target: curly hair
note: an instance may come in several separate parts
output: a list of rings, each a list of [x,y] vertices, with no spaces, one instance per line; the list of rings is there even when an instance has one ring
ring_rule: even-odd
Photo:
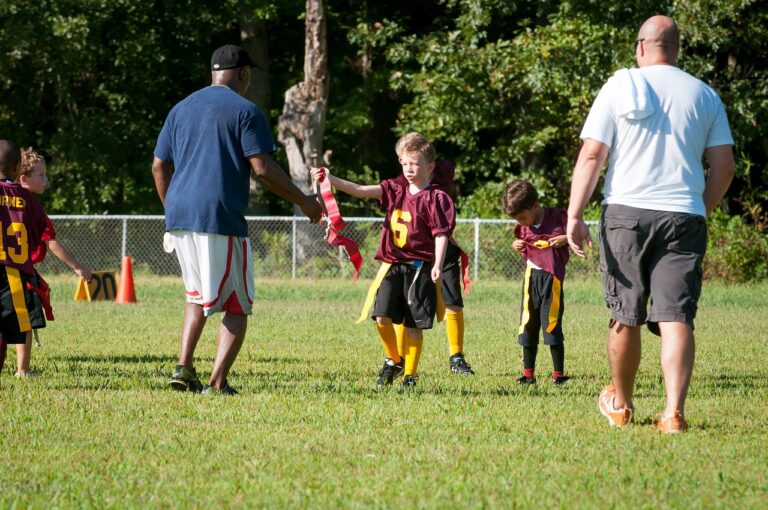
[[[401,156],[406,153],[415,153],[423,156],[428,163],[434,162],[436,159],[436,151],[433,145],[422,135],[416,132],[409,132],[401,137],[397,142],[395,148],[397,155]]]
[[[44,157],[30,147],[21,151],[21,162],[19,174],[12,177],[14,181],[18,181],[21,175],[29,175],[37,163],[41,161],[45,162]]]
[[[530,182],[523,180],[516,180],[508,185],[502,200],[503,210],[508,216],[514,216],[525,210],[532,208],[538,201],[538,194],[535,188]]]

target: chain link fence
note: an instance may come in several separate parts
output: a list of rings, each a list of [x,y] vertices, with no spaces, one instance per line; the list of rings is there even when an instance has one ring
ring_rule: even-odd
[[[175,254],[164,253],[162,240],[165,229],[164,216],[66,215],[51,215],[58,239],[78,261],[94,270],[117,271],[124,256],[131,256],[134,273],[157,275],[181,275]],[[255,277],[284,278],[350,278],[354,270],[344,251],[326,244],[324,228],[301,217],[281,216],[257,217],[246,217],[253,251]],[[459,218],[453,236],[469,257],[471,275],[475,280],[518,278],[524,267],[521,257],[512,247],[515,222],[511,220],[467,219]],[[380,264],[373,260],[379,241],[383,218],[345,218],[347,225],[341,233],[358,243],[364,261],[360,278],[373,278]],[[597,256],[586,259],[572,256],[568,265],[568,278],[591,277],[599,274]],[[42,275],[69,272],[69,268],[50,252],[38,268]],[[597,222],[589,222],[592,238],[597,241]]]

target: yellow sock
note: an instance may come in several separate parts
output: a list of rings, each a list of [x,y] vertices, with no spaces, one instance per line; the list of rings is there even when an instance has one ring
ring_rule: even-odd
[[[453,313],[450,311],[446,311],[446,329],[449,347],[449,352],[452,357],[455,353],[463,352],[464,334],[464,324],[463,309],[459,309],[457,312]]]
[[[380,339],[385,351],[386,357],[391,359],[397,363],[401,358],[398,352],[397,338],[392,324],[381,325],[377,322],[376,324]]]
[[[416,375],[416,371],[418,366],[420,356],[423,346],[423,339],[418,339],[406,336],[405,344],[406,348],[405,363],[405,368],[404,375]]]
[[[393,324],[397,339],[397,348],[398,352],[401,357],[405,357],[405,326],[402,324]]]

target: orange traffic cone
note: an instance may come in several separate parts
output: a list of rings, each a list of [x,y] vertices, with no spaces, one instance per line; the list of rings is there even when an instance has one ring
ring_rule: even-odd
[[[132,269],[132,265],[130,256],[125,256],[122,262],[120,274],[120,281],[115,302],[120,304],[127,303],[136,303],[136,297]]]

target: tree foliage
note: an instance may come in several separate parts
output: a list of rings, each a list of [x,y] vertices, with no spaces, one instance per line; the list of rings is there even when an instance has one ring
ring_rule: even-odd
[[[332,171],[344,177],[372,182],[399,172],[393,148],[397,135],[416,128],[434,141],[441,156],[457,161],[460,214],[498,216],[500,191],[510,179],[521,176],[535,182],[547,204],[565,204],[582,123],[599,88],[616,69],[634,65],[633,40],[642,21],[655,13],[672,15],[681,26],[683,45],[679,66],[714,86],[725,102],[736,141],[737,177],[726,205],[730,212],[760,218],[768,201],[768,126],[760,120],[768,118],[768,4],[756,1],[647,2],[643,4],[589,0],[556,2],[489,0],[327,0],[330,93],[324,147],[333,150]],[[149,170],[154,142],[167,112],[180,99],[209,82],[207,61],[213,48],[227,42],[238,42],[242,29],[256,22],[265,27],[269,113],[273,125],[282,108],[284,91],[303,77],[303,0],[153,0],[5,0],[0,6],[0,136],[40,148],[49,155],[52,182],[44,200],[50,212],[160,212]],[[362,214],[373,212],[377,204],[342,197],[344,207]],[[262,197],[271,212],[288,212],[286,205],[267,194]]]

